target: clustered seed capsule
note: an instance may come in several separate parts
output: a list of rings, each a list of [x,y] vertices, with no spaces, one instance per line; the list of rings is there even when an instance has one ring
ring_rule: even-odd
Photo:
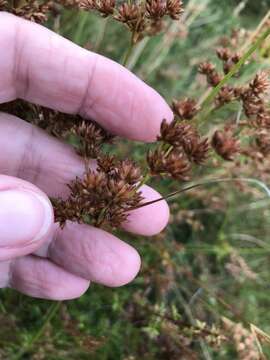
[[[149,150],[147,158],[148,165],[153,175],[170,176],[173,178],[183,180],[188,180],[189,178],[192,163],[199,164],[203,164],[206,160],[208,156],[209,144],[207,138],[202,139],[195,127],[187,122],[174,119],[170,124],[166,120],[162,120],[160,134],[157,139],[162,145],[155,150]]]
[[[95,171],[91,170],[87,170],[82,179],[78,178],[69,184],[70,196],[66,199],[53,199],[53,203],[55,211],[55,219],[63,227],[67,220],[81,223],[86,222],[96,226],[102,226],[119,227],[122,223],[128,219],[128,212],[140,205],[143,199],[141,193],[137,188],[137,184],[142,179],[140,169],[134,162],[128,160],[118,161],[115,157],[103,155],[103,157],[99,157]]]

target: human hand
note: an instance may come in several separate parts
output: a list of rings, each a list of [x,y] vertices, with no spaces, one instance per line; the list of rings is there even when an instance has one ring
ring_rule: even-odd
[[[62,230],[53,221],[53,209],[47,196],[64,196],[68,194],[65,184],[84,173],[84,161],[70,147],[23,120],[4,113],[0,114],[0,287],[11,287],[31,296],[59,300],[75,298],[81,296],[87,289],[91,281],[114,287],[123,285],[131,281],[140,269],[140,258],[136,250],[116,237],[100,229],[85,225],[69,223]],[[131,139],[146,141],[155,141],[162,119],[172,120],[171,109],[157,93],[121,66],[112,61],[83,49],[43,27],[3,12],[0,15],[0,47],[1,51],[0,66],[0,104],[19,98],[67,113],[77,113],[86,118],[94,119],[111,132]],[[163,201],[158,203],[133,211],[123,228],[129,232],[150,236],[161,231],[167,224],[169,213],[167,202]],[[146,201],[158,198],[159,194],[148,186],[143,186],[142,191]]]

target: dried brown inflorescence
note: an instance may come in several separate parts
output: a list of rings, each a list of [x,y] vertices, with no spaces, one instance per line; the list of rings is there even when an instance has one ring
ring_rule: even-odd
[[[173,150],[168,153],[165,150],[157,148],[157,149],[153,151],[151,150],[148,152],[147,157],[148,166],[149,166],[151,174],[154,175],[168,176],[178,180],[182,180],[186,181],[189,180],[189,175],[191,168],[190,164],[187,157],[183,151],[177,149]]]
[[[81,120],[75,123],[69,130],[68,134],[74,136],[74,145],[79,155],[80,155],[87,159],[90,158],[97,158],[100,153],[102,144],[112,141],[113,137],[97,124],[92,121],[92,122]]]
[[[237,131],[233,131],[231,126],[224,124],[224,129],[220,129],[215,132],[212,138],[211,144],[216,153],[221,156],[224,160],[233,161],[237,155],[241,154],[257,160],[266,156],[266,136],[258,135],[258,130],[268,129],[270,125],[269,92],[270,83],[269,80],[269,72],[264,70],[257,73],[247,84],[239,85],[224,84],[215,98],[214,111],[230,103],[239,103],[241,109],[239,113],[239,119],[236,120],[236,128],[241,126],[241,131],[236,135]],[[222,71],[217,71],[217,66],[210,62],[204,62],[199,65],[198,72],[205,75],[208,85],[215,87],[222,81],[224,77],[241,58],[241,54],[237,53],[233,50],[239,42],[240,35],[236,30],[233,34],[231,43],[227,41],[228,46],[233,44],[232,48],[228,47],[221,47],[216,50],[217,57],[222,61]],[[241,149],[241,140],[242,134],[251,138],[255,138],[257,145],[256,149]],[[241,120],[241,114],[245,115],[246,119]],[[263,148],[263,151],[258,151],[259,147]]]
[[[103,226],[118,227],[127,220],[129,211],[135,208],[142,202],[143,198],[140,192],[137,188],[137,184],[141,179],[141,175],[139,167],[134,163],[129,160],[120,161],[111,156],[104,156],[97,159],[97,168],[94,170],[87,170],[82,179],[78,178],[69,184],[70,194],[67,199],[54,199],[53,202],[55,210],[55,218],[63,227],[67,220],[83,223],[85,222],[99,227]]]
[[[209,62],[204,62],[200,64],[198,70],[200,74],[206,75],[208,84],[212,86],[215,86],[219,84],[219,83],[222,79],[222,75],[217,72],[215,65]]]
[[[219,155],[225,160],[229,161],[233,161],[236,154],[238,154],[240,150],[240,141],[233,135],[233,131],[229,128],[230,129],[226,129],[223,131],[217,130],[214,134],[211,142],[212,146],[217,153]]]
[[[126,25],[132,34],[132,42],[136,43],[146,35],[150,36],[154,35],[163,29],[162,20],[167,16],[174,20],[179,20],[183,10],[183,4],[181,0],[147,0],[144,2],[122,2],[118,4],[113,0],[81,0],[79,3],[79,8],[89,11],[96,10],[104,17],[111,16],[113,19]]]
[[[0,0],[0,11],[7,11],[12,13],[15,15],[25,18],[25,19],[39,23],[44,23],[48,18],[50,12],[53,8],[56,2],[49,0],[37,1],[39,0],[19,1],[10,1]]]
[[[175,115],[181,119],[182,120],[189,120],[193,119],[198,112],[199,110],[198,106],[195,100],[190,98],[186,98],[182,100],[173,100],[172,105],[172,109]]]

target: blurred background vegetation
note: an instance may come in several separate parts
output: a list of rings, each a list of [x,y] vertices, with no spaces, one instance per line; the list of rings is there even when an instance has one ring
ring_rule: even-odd
[[[270,358],[268,346],[270,327],[269,269],[270,265],[270,202],[264,192],[258,187],[227,183],[208,186],[195,191],[185,193],[170,201],[172,215],[170,225],[162,234],[152,238],[137,237],[124,233],[119,236],[137,248],[141,255],[143,264],[140,274],[132,284],[119,289],[110,289],[94,284],[84,296],[77,300],[58,303],[31,299],[12,290],[0,290],[0,359],[94,359],[98,360],[177,359],[236,359],[251,360]],[[186,10],[183,22],[170,24],[165,34],[143,39],[134,50],[126,66],[160,92],[170,103],[173,98],[188,96],[199,98],[205,91],[205,85],[200,83],[197,73],[197,66],[203,60],[215,59],[215,49],[221,37],[230,36],[233,29],[246,28],[253,31],[270,8],[270,0],[191,0],[185,2]],[[121,62],[129,42],[129,34],[122,25],[93,14],[77,12],[67,10],[59,20],[49,21],[48,26],[80,45]],[[139,161],[146,149],[140,144],[132,144],[122,141],[117,150],[122,154],[130,154]],[[178,184],[167,179],[154,184],[163,195],[179,188]],[[249,68],[248,73],[254,74],[257,67],[269,66],[269,56]],[[267,177],[260,179],[261,175],[252,173],[253,178],[266,182]],[[241,166],[233,171],[241,174]],[[251,329],[250,324],[254,324],[259,330]],[[221,115],[226,119],[226,110]],[[223,120],[212,118],[213,122]],[[197,178],[201,176],[198,169]]]

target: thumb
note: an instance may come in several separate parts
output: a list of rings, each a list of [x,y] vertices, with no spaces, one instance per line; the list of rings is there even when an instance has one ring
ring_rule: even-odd
[[[42,243],[49,237],[53,224],[53,210],[50,202],[48,198],[43,192],[33,185],[20,179],[4,175],[0,175],[0,260],[8,260],[12,258],[22,256],[31,253],[41,246]]]

